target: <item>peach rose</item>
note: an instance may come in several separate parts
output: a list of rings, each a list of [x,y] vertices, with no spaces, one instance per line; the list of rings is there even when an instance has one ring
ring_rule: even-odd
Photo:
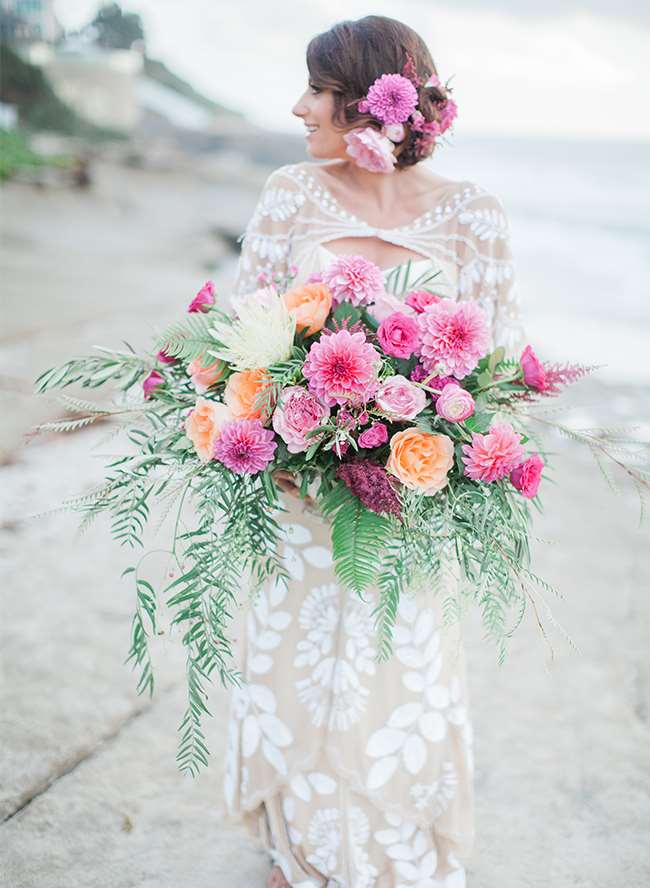
[[[227,380],[224,392],[224,400],[236,419],[260,419],[264,425],[270,418],[274,404],[269,402],[269,410],[265,416],[260,408],[256,410],[254,406],[259,393],[270,385],[270,379],[265,368],[256,368],[232,373]]]
[[[396,476],[405,486],[426,496],[432,496],[447,485],[447,474],[453,465],[454,449],[452,440],[447,435],[427,433],[412,427],[394,434],[390,442],[391,453],[386,466],[387,471]]]
[[[227,365],[219,359],[209,364],[202,364],[203,354],[200,357],[192,361],[188,366],[188,373],[198,394],[204,394],[207,389],[221,379],[226,369]]]
[[[184,424],[187,437],[191,440],[201,461],[206,462],[213,458],[214,446],[221,433],[222,428],[225,424],[234,420],[232,413],[225,404],[198,397],[195,406],[186,419]]]
[[[308,283],[289,290],[283,294],[284,303],[296,319],[296,326],[298,330],[306,330],[307,335],[312,335],[322,329],[332,306],[332,294],[329,288],[321,283]]]

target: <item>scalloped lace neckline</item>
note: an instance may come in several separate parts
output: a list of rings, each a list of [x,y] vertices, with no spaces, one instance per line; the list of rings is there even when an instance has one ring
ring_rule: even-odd
[[[322,244],[318,244],[319,248],[320,249],[335,259],[342,258],[341,254],[337,254],[323,246]],[[424,258],[419,260],[412,260],[411,268],[415,267],[421,264],[430,264],[432,260],[428,258]],[[379,269],[385,274],[391,271],[401,265],[406,265],[408,260],[403,261],[405,262],[395,264],[387,268]]]

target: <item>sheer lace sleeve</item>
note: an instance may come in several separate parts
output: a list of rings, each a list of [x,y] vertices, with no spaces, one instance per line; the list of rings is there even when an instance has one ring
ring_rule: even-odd
[[[479,189],[479,193],[464,208],[459,215],[459,286],[460,298],[475,300],[487,313],[492,332],[492,347],[504,346],[507,357],[518,357],[525,344],[526,335],[522,320],[518,288],[515,280],[510,240],[509,222],[501,202],[494,196]]]
[[[293,180],[284,173],[286,167],[280,167],[269,175],[263,187],[256,206],[244,233],[238,238],[242,245],[232,292],[232,303],[236,306],[238,299],[258,288],[257,277],[261,271],[272,275],[286,273],[290,261],[292,228],[297,214],[305,199]]]

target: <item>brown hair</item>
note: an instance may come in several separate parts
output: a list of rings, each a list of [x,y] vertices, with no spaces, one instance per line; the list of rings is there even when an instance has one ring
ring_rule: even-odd
[[[383,16],[369,15],[354,21],[348,20],[337,23],[327,31],[313,37],[307,46],[306,60],[311,82],[318,87],[332,90],[334,99],[333,124],[345,130],[358,126],[369,125],[381,129],[381,124],[372,115],[359,113],[356,105],[376,79],[385,73],[401,73],[409,55],[413,61],[417,75],[424,84],[432,74],[438,74],[431,55],[421,37],[412,29],[398,20]],[[418,150],[416,144],[417,134],[406,123],[406,139],[395,148],[396,170],[413,165],[433,153],[434,145]],[[444,89],[420,86],[418,106],[426,121],[439,120],[439,106],[448,97]]]

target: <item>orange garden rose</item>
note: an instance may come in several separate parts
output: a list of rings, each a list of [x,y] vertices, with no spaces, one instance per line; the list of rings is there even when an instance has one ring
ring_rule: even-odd
[[[254,407],[256,399],[261,391],[270,385],[270,379],[265,368],[256,368],[232,373],[227,381],[224,392],[224,401],[236,419],[260,419],[264,424],[269,420],[271,411],[266,416],[262,416],[262,410],[255,410]]]
[[[295,316],[297,330],[306,330],[307,335],[312,335],[322,329],[332,306],[332,294],[329,288],[321,283],[310,283],[288,290],[282,297],[286,307]]]
[[[221,433],[223,426],[234,419],[229,409],[225,404],[219,403],[199,397],[196,402],[195,406],[185,421],[185,431],[187,436],[192,442],[201,461],[206,462],[213,458],[214,446]]]
[[[192,361],[188,366],[188,372],[197,392],[202,394],[212,385],[213,385],[221,379],[227,367],[226,363],[217,358],[213,363],[207,364],[203,364],[204,353],[200,357]]]
[[[444,434],[431,434],[412,427],[394,434],[390,442],[391,453],[386,466],[387,471],[394,475],[407,487],[425,496],[432,496],[447,485],[447,474],[453,464],[454,448],[452,440]]]

